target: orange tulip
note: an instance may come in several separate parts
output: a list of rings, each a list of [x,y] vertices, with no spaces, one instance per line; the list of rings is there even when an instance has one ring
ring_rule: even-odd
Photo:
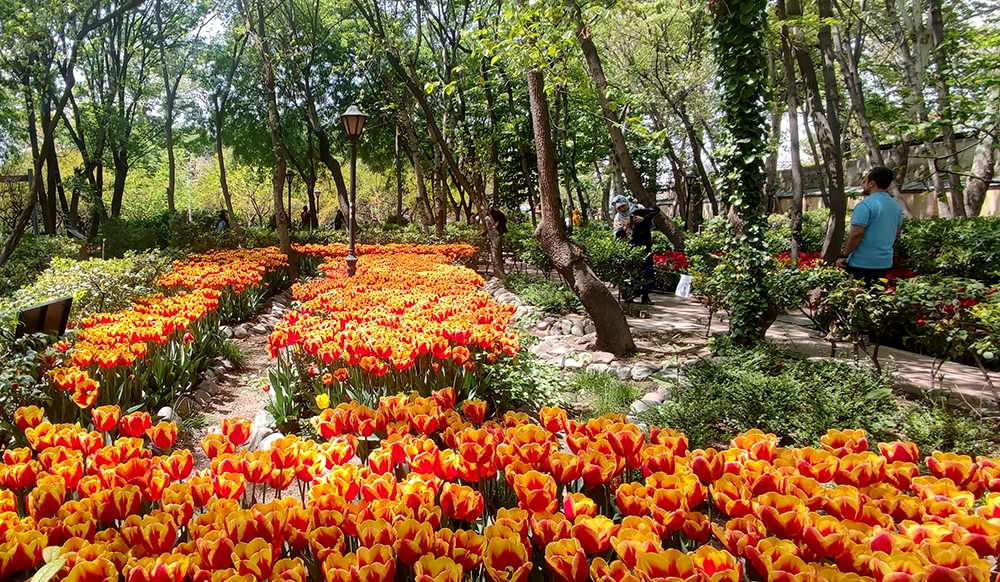
[[[703,544],[712,536],[711,525],[706,515],[699,512],[687,512],[685,515],[680,527],[681,531],[686,538],[697,544]]]
[[[503,538],[492,538],[488,543],[484,559],[487,574],[493,582],[525,582],[533,567],[532,563],[528,558],[525,546],[519,540]]]
[[[718,509],[730,517],[743,517],[749,514],[751,510],[750,496],[744,480],[739,476],[727,473],[709,487],[713,499]]]
[[[481,565],[487,548],[487,541],[486,537],[475,532],[466,530],[458,530],[454,531],[443,529],[438,532],[439,539],[447,543],[449,554],[454,561],[462,566],[466,573],[470,572]]]
[[[30,428],[37,428],[42,421],[45,413],[45,409],[33,405],[25,407],[20,407],[15,410],[14,416],[15,424],[22,432]]]
[[[952,453],[943,453],[936,450],[926,461],[927,467],[935,477],[950,479],[961,488],[973,490],[979,487],[977,466],[969,456]]]
[[[542,511],[554,512],[558,504],[556,499],[557,485],[555,481],[551,476],[542,474],[533,470],[521,475],[514,476],[514,489],[519,501],[519,506],[531,512]]]
[[[609,564],[602,558],[599,557],[594,559],[590,569],[590,573],[591,577],[594,582],[622,582],[628,579],[639,581],[631,573],[627,566],[621,560],[616,560]]]
[[[657,553],[662,551],[659,536],[650,531],[642,531],[631,528],[622,527],[616,534],[612,536],[611,541],[616,553],[625,564],[634,570],[640,556],[649,552]]]
[[[805,506],[797,497],[788,495],[781,495],[777,493],[768,493],[758,497],[752,504],[754,514],[770,532],[780,537],[789,538],[797,536],[804,528],[808,511]]]
[[[885,459],[870,452],[847,454],[840,458],[839,467],[833,478],[834,482],[840,485],[851,485],[857,487],[863,487],[883,481],[885,474]]]
[[[582,493],[567,493],[563,505],[563,512],[569,520],[575,520],[577,516],[582,515],[593,517],[597,514],[597,506],[594,501]]]
[[[918,448],[914,442],[905,442],[895,441],[893,442],[879,442],[878,447],[880,451],[885,458],[887,463],[901,462],[910,463],[916,463],[920,460]]]
[[[747,546],[745,549],[747,560],[762,577],[768,577],[769,573],[772,569],[772,563],[782,556],[793,556],[798,557],[800,552],[799,548],[795,543],[790,540],[784,540],[773,537],[769,537],[760,540],[755,546]]]
[[[713,533],[725,549],[735,556],[745,557],[745,547],[755,547],[758,541],[766,537],[767,532],[763,525],[753,516],[745,518],[730,519],[723,528],[712,525]]]
[[[829,452],[838,458],[842,458],[850,454],[862,453],[868,450],[868,443],[866,435],[863,430],[842,430],[830,429],[820,440],[823,449]]]
[[[430,551],[434,541],[434,531],[430,523],[422,523],[412,519],[406,519],[396,523],[395,527],[397,542],[397,553],[399,558],[403,563],[411,566],[422,556]]]
[[[482,424],[486,414],[486,410],[487,406],[486,402],[479,400],[465,400],[462,404],[462,413],[468,421],[476,425]]]
[[[64,579],[67,582],[115,582],[120,578],[116,567],[108,558],[101,557],[94,560],[82,561],[75,564]]]
[[[639,557],[636,567],[636,572],[640,580],[647,582],[663,580],[689,581],[694,582],[701,579],[699,573],[695,568],[693,560],[688,556],[674,549],[669,549],[661,553],[647,553]]]
[[[167,449],[174,445],[177,437],[177,425],[173,422],[162,421],[155,426],[149,428],[145,431],[154,446],[160,449]]]
[[[601,485],[608,482],[617,471],[618,467],[616,460],[603,453],[593,450],[581,451],[579,455],[582,464],[581,475],[583,479],[588,485],[593,486]]]
[[[689,461],[689,465],[693,473],[698,477],[701,482],[706,484],[714,482],[721,478],[724,469],[723,460],[723,456],[713,448],[703,450],[699,449],[693,451],[688,454]]]
[[[802,538],[808,548],[817,556],[821,558],[834,558],[845,551],[849,538],[846,530],[834,516],[821,516],[811,511],[808,515],[808,520],[802,532]]]
[[[739,582],[744,579],[742,562],[736,559],[729,552],[721,551],[706,545],[702,547],[692,555],[692,560],[696,570],[701,573],[705,582]]]
[[[394,579],[396,568],[396,563],[391,546],[383,545],[375,545],[371,547],[359,548],[357,554],[357,569],[353,572],[358,582],[387,582]]]
[[[581,458],[574,454],[555,451],[547,457],[548,469],[555,481],[560,484],[567,484],[577,480],[581,477],[583,466]]]
[[[27,497],[27,501],[29,513],[33,519],[38,520],[55,515],[62,504],[65,497],[66,491],[65,487],[61,484],[47,484],[36,486]]]
[[[421,557],[414,565],[415,578],[416,582],[461,582],[463,574],[463,568],[455,562],[449,557],[445,556],[436,558],[430,555],[426,555]]]
[[[256,538],[248,542],[243,542],[236,545],[233,551],[233,559],[236,570],[241,576],[251,575],[260,580],[266,579],[271,575],[275,560],[273,548],[268,542],[261,538]]]
[[[650,510],[649,505],[649,497],[645,485],[641,483],[623,483],[617,488],[615,497],[617,504],[623,515],[634,515],[639,516],[648,515]]]
[[[571,529],[572,537],[580,541],[583,548],[589,554],[596,554],[607,550],[611,545],[611,537],[616,527],[613,521],[602,515],[591,517],[582,515],[576,517],[575,522]]]
[[[585,552],[577,539],[570,538],[549,543],[545,548],[545,559],[556,579],[560,582],[582,582],[588,578],[588,565]]]
[[[130,414],[123,416],[120,421],[119,429],[123,435],[131,437],[142,437],[151,426],[151,420],[149,412],[135,412]]]
[[[839,466],[839,459],[827,450],[816,450],[809,447],[795,450],[794,454],[796,458],[796,468],[801,475],[812,478],[821,483],[829,482],[833,477]]]
[[[468,487],[447,482],[443,487],[440,500],[441,508],[445,515],[463,521],[475,521],[482,514],[484,507],[484,500],[480,493]]]
[[[228,442],[235,446],[239,446],[248,442],[252,434],[252,421],[241,418],[235,418],[231,419],[227,418],[222,420],[222,422],[220,426],[223,434]]]

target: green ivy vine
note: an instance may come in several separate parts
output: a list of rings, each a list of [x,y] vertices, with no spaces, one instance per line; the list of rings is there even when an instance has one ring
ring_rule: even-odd
[[[769,87],[764,38],[766,26],[766,0],[712,0],[709,6],[714,15],[712,26],[720,86],[722,93],[721,105],[727,140],[721,153],[723,162],[722,190],[726,195],[735,215],[726,249],[732,278],[729,340],[736,344],[749,344],[760,340],[776,314],[764,282],[771,260],[765,244],[764,194],[768,128],[766,117]]]

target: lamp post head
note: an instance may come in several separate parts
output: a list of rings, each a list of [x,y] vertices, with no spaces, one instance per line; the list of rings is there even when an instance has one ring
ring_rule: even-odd
[[[352,141],[356,141],[362,132],[365,121],[367,117],[357,105],[353,104],[342,114],[342,119],[349,137]]]

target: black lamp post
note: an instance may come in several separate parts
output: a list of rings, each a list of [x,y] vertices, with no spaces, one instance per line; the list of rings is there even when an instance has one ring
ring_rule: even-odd
[[[348,136],[351,142],[350,163],[349,216],[348,220],[349,240],[346,262],[348,276],[353,276],[356,271],[357,258],[355,252],[356,210],[355,206],[356,188],[356,143],[362,132],[365,121],[367,117],[358,106],[352,104],[345,112],[342,117]]]

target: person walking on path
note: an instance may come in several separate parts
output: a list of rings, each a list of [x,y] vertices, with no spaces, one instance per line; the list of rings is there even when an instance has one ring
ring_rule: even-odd
[[[885,277],[888,270],[892,268],[894,255],[893,250],[894,244],[900,234],[902,222],[902,211],[900,205],[886,192],[893,179],[893,174],[890,169],[882,167],[873,167],[866,175],[863,186],[864,199],[854,208],[851,219],[851,228],[843,251],[836,263],[836,267],[844,269],[855,278],[862,279],[868,287]]]
[[[216,226],[215,232],[220,233],[225,230],[229,229],[230,226],[228,218],[228,214],[226,210],[221,210],[219,215],[219,219]]]
[[[651,230],[652,220],[660,211],[658,207],[648,209],[633,203],[624,196],[616,196],[611,202],[617,211],[613,224],[614,233],[616,238],[627,240],[634,246],[644,248],[646,252],[644,263],[643,283],[640,289],[642,305],[653,305],[653,303],[648,294],[655,276],[652,254]],[[632,303],[636,297],[632,296],[628,301]]]

